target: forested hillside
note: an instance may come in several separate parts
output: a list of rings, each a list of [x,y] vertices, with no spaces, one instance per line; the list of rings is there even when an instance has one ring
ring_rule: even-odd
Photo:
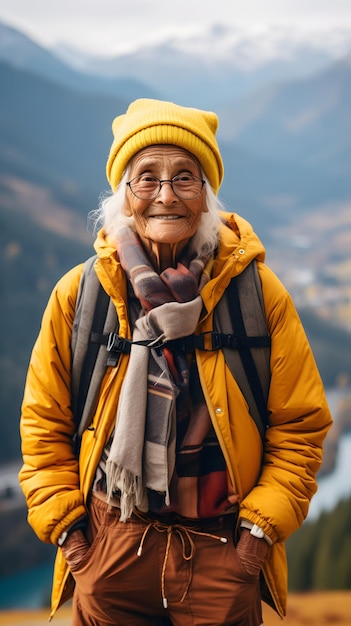
[[[351,589],[351,537],[350,533],[351,525],[351,497],[340,502],[331,513],[324,513],[314,522],[307,522],[287,541],[287,552],[289,564],[289,590],[294,591],[301,591],[341,589]]]

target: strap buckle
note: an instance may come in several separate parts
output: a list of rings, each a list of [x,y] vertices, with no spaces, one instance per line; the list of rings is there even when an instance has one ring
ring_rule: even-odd
[[[130,354],[131,346],[132,342],[128,339],[124,338],[113,332],[111,332],[108,337],[107,344],[107,352],[118,352],[126,354]]]

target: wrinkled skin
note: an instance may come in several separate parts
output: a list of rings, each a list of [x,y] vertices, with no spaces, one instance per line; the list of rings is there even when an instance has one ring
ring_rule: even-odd
[[[133,216],[137,232],[144,246],[152,261],[160,271],[175,264],[177,258],[197,229],[203,212],[207,212],[205,188],[203,188],[199,196],[191,200],[182,200],[174,193],[170,184],[163,184],[157,197],[152,200],[141,200],[134,196],[131,191],[127,189],[125,204],[126,215]],[[170,180],[175,176],[185,172],[201,177],[200,167],[195,157],[185,150],[176,146],[155,145],[145,148],[136,154],[130,162],[129,175],[129,180],[146,173],[155,176],[161,180]]]

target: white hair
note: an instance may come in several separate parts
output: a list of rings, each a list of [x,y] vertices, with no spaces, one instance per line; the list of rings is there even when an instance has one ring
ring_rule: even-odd
[[[98,210],[89,213],[89,221],[93,224],[93,228],[95,232],[103,226],[107,234],[111,237],[112,241],[116,240],[116,234],[122,226],[129,226],[135,231],[135,225],[133,216],[127,216],[124,211],[126,188],[126,183],[128,179],[128,168],[127,168],[115,192],[101,199]],[[206,200],[207,212],[203,212],[201,216],[198,228],[190,243],[190,249],[197,254],[205,252],[212,253],[218,244],[219,232],[219,228],[221,220],[218,210],[225,210],[222,204],[213,191],[209,182],[202,171],[202,176],[205,181]]]

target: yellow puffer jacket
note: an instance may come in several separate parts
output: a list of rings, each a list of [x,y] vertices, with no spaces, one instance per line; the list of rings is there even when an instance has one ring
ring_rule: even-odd
[[[207,312],[199,324],[199,332],[211,330],[213,310],[233,276],[241,272],[253,258],[257,259],[271,340],[271,383],[268,404],[271,425],[267,432],[262,465],[262,445],[260,436],[248,410],[247,404],[225,363],[222,352],[197,352],[197,359],[201,382],[212,420],[227,463],[230,478],[240,496],[240,515],[261,527],[273,543],[264,567],[265,599],[273,604],[281,616],[285,615],[287,594],[287,570],[284,542],[302,523],[307,514],[309,502],[316,489],[316,474],[321,464],[323,440],[331,424],[331,418],[321,381],[308,343],[291,299],[280,282],[264,263],[264,248],[248,222],[236,215],[225,213],[218,254],[214,262],[212,278],[201,293]],[[70,340],[78,287],[82,269],[81,264],[64,276],[55,287],[43,317],[42,326],[31,357],[22,409],[21,430],[24,463],[20,473],[20,481],[27,500],[29,522],[41,541],[56,544],[61,533],[86,513],[86,503],[101,454],[114,425],[119,394],[128,363],[127,354],[120,358],[117,368],[108,368],[104,378],[92,428],[83,433],[79,465],[71,446],[74,433],[70,391]],[[120,335],[130,337],[127,308],[126,280],[114,248],[101,231],[95,244],[98,257],[96,271],[100,281],[115,303],[120,323]],[[52,597],[52,615],[72,594],[74,582],[59,548],[56,558]]]

